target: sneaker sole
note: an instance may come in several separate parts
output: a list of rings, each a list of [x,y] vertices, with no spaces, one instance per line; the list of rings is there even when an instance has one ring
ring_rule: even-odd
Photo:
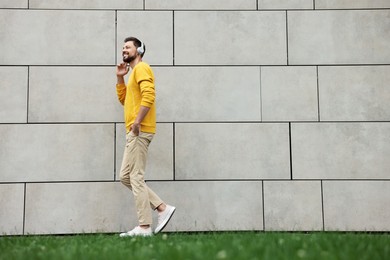
[[[125,233],[121,233],[119,236],[123,238],[124,237],[149,237],[153,235],[154,234],[142,234],[132,235]]]
[[[169,217],[165,219],[163,223],[161,223],[161,225],[156,228],[154,233],[156,234],[163,230],[166,226],[169,221],[172,217],[176,209],[176,208],[172,206],[172,208],[171,208],[169,213]]]

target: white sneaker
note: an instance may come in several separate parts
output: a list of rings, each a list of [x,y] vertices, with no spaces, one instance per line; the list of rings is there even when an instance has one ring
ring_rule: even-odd
[[[158,214],[158,224],[154,232],[156,234],[162,230],[163,230],[174,213],[176,208],[174,206],[166,205],[166,209],[162,212]]]
[[[143,236],[152,236],[152,231],[150,227],[145,229],[140,227],[139,225],[132,230],[125,233],[121,233],[120,236],[121,237],[126,237]]]

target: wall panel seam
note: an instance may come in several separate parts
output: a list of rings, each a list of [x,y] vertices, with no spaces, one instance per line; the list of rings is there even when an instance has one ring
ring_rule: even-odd
[[[371,8],[345,8],[341,9],[333,8],[313,9],[309,9],[297,8],[298,9],[291,8],[269,9],[260,9],[262,8],[254,9],[256,8],[250,9],[154,9],[126,8],[120,9],[122,8],[33,8],[29,6],[26,8],[0,8],[0,10],[20,10],[27,11],[25,10],[38,11],[112,11],[137,12],[156,12],[167,11],[190,12],[276,12],[285,11],[308,12],[314,12],[327,11],[375,11],[390,10],[390,7],[379,8],[381,7]]]
[[[11,10],[20,10],[43,11],[83,11],[90,12],[88,11],[95,12],[93,11],[98,12],[117,11],[129,11],[133,12],[135,11],[139,12],[143,12],[147,10],[139,9],[134,9],[130,8],[126,9],[110,8],[100,8],[102,9],[96,8],[33,8],[29,7],[31,8],[0,8],[0,10],[6,9]],[[152,11],[159,11],[157,10],[149,10]],[[163,10],[166,11],[168,10]]]
[[[390,10],[390,8],[386,7],[387,8],[380,8],[378,7],[374,8],[370,8],[366,7],[367,8],[338,8],[340,9],[334,8],[327,8],[315,9],[315,11],[367,11],[384,10]],[[304,10],[307,11],[309,10]],[[311,11],[313,11],[312,9]]]
[[[287,64],[289,65],[283,64],[251,64],[247,65],[237,64],[185,64],[187,65],[179,64],[175,65],[167,64],[152,64],[151,62],[150,66],[158,68],[159,67],[163,68],[170,67],[222,67],[220,68],[227,67],[256,67],[260,66],[265,67],[311,67],[315,66],[328,67],[363,67],[386,66],[390,66],[390,63],[372,64],[363,63],[359,64]],[[117,65],[116,63],[110,64],[81,64],[83,65],[77,64],[48,64],[44,65],[38,64],[7,64],[3,63],[5,64],[0,64],[0,67],[21,67],[25,66],[34,67],[72,67],[76,68],[81,67],[112,67]]]
[[[147,179],[144,181],[149,182],[251,182],[274,181],[291,181],[288,179],[174,179],[176,180],[168,179]],[[49,181],[45,180],[45,181],[41,180],[43,181],[28,181],[6,182],[0,182],[0,185],[11,184],[66,184],[70,184],[93,183],[120,183],[120,180],[112,181],[114,180],[77,180],[71,181],[73,180],[61,181]],[[312,180],[306,180],[309,181],[314,181]]]
[[[116,159],[117,154],[116,152],[117,148],[116,143],[117,145],[117,137],[116,133],[117,125],[118,124],[114,123],[114,147],[113,151],[114,155],[114,161],[113,166],[114,164],[113,180],[116,181],[116,170],[117,172],[116,165],[116,161],[117,157]]]
[[[173,147],[173,180],[176,181],[176,130],[175,123],[173,123],[173,145],[172,143]]]
[[[29,100],[30,88],[30,66],[27,66],[27,98],[26,103],[27,101],[26,108],[26,122],[28,125],[29,121],[29,108],[30,104]]]
[[[293,170],[292,153],[292,141],[291,126],[291,122],[289,122],[289,159],[290,163],[289,161],[290,171],[290,180],[293,180]]]
[[[0,8],[0,10],[27,10],[30,8],[26,7],[19,7],[15,8],[7,7],[3,7],[5,8]]]
[[[213,64],[215,65],[207,64],[202,65],[198,64],[189,64],[185,65],[181,64],[178,64],[174,66],[169,64],[168,65],[160,64],[150,65],[153,67],[159,68],[174,67],[216,67],[221,68],[228,67],[226,68],[233,67],[276,67],[312,67],[316,66],[323,67],[373,67],[390,66],[390,62],[389,64],[384,63],[382,64],[327,64],[323,65],[319,64],[290,64],[288,65],[284,64],[280,65],[276,64],[251,64],[247,65],[237,64]],[[34,67],[76,67],[74,68],[83,67],[111,67],[117,64],[89,64],[85,65],[75,64],[47,64],[43,65],[39,64],[0,64],[0,67],[27,67],[25,66]]]
[[[390,177],[389,179],[377,179],[369,178],[371,179],[365,178],[367,179],[363,178],[354,179],[350,178],[351,179],[346,178],[334,179],[321,178],[313,179],[306,178],[304,179],[294,179],[294,181],[317,181],[319,180],[327,182],[385,182],[390,181]]]
[[[172,52],[173,66],[175,66],[175,11],[172,11],[172,50],[173,48]]]
[[[269,181],[276,182],[311,182],[315,181],[332,182],[390,182],[390,179],[326,179],[322,178],[316,179],[295,179],[291,180],[287,178],[283,179],[282,178],[274,179],[268,179],[264,178],[264,179],[259,178],[255,179],[250,179],[174,179],[176,180],[168,179],[147,179],[146,182],[264,182],[271,182]],[[69,184],[74,183],[119,183],[119,180],[114,181],[112,180],[76,180],[72,181],[71,179],[66,181],[21,181],[9,182],[11,181],[4,182],[0,182],[0,185],[11,184],[61,184],[65,183]]]
[[[297,121],[287,120],[285,121],[157,121],[158,125],[160,123],[168,124],[167,123],[193,124],[253,124],[281,124],[290,122],[295,124],[315,124],[313,123],[322,124],[343,124],[364,123],[371,124],[378,123],[383,124],[390,123],[390,121],[386,120],[381,121],[377,120],[367,121],[345,121],[347,120],[341,121],[325,120],[319,121],[315,120],[307,121]],[[86,125],[90,124],[101,125],[108,125],[117,123],[118,124],[125,123],[122,121],[111,121],[97,122],[99,121],[94,122],[90,121],[86,122],[78,121],[80,122],[56,122],[46,121],[44,122],[32,122],[24,123],[4,122],[0,123],[0,125]]]
[[[262,88],[262,68],[260,65],[259,69],[260,85],[260,122],[264,121],[263,120],[263,103]]]
[[[118,57],[118,49],[117,45],[118,41],[118,28],[117,24],[118,20],[117,13],[117,9],[115,12],[115,56],[114,54],[115,60],[115,65],[118,64],[117,55]]]
[[[324,212],[324,203],[323,188],[323,181],[322,179],[320,183],[321,187],[321,201],[322,217],[322,231],[325,231],[325,227]]]
[[[27,183],[24,183],[24,196],[23,211],[23,223],[22,232],[23,236],[25,234],[25,230],[26,216],[26,189]]]
[[[288,42],[289,38],[288,31],[288,11],[286,11],[285,18],[286,21],[285,22],[286,30],[285,28],[286,32],[286,51],[287,67],[289,64],[289,46]]]
[[[266,230],[265,219],[265,202],[264,193],[265,195],[264,188],[264,179],[262,182],[262,211],[263,215],[262,213],[263,230],[264,231]]]
[[[317,87],[317,106],[318,112],[317,110],[318,115],[318,119],[319,123],[321,121],[320,112],[320,95],[319,80],[319,70],[317,65],[316,67],[316,71]]]
[[[335,67],[359,67],[380,66],[390,66],[390,63],[356,63],[324,64],[317,63],[297,64],[293,64],[289,63],[287,64],[283,63],[277,64],[269,64],[263,63],[265,64],[249,64],[245,65],[239,64],[178,64],[174,66],[177,67],[254,67],[258,66],[271,67],[299,67],[312,66]],[[172,67],[172,65],[162,65],[158,64],[158,65],[151,64],[152,67]],[[60,65],[63,66],[72,66],[70,65]],[[104,66],[111,66],[109,65],[101,65]],[[100,66],[98,65],[91,65],[94,66]]]

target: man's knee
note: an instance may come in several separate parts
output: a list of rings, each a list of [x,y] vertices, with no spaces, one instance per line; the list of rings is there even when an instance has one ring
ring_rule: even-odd
[[[145,182],[144,179],[142,171],[136,171],[132,173],[130,179],[130,183],[132,186],[136,186],[136,187],[144,185]]]
[[[131,183],[129,177],[125,175],[121,174],[120,175],[120,182],[126,186],[129,186],[127,187],[131,188]]]

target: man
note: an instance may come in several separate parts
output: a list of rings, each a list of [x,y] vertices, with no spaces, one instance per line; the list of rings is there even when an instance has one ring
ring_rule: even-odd
[[[119,235],[122,237],[131,236],[148,236],[152,235],[151,224],[152,226],[152,214],[150,208],[158,211],[158,223],[154,233],[160,232],[166,225],[175,211],[175,207],[166,204],[145,184],[144,177],[148,147],[156,131],[156,119],[155,96],[154,76],[153,72],[148,64],[142,61],[145,51],[145,46],[141,41],[134,37],[129,37],[125,39],[122,52],[123,62],[118,65],[116,70],[117,80],[116,89],[119,101],[124,107],[124,112],[126,132],[126,144],[120,174],[120,180],[125,185],[133,192],[138,217],[139,225],[130,231]],[[132,70],[126,87],[124,77],[129,71],[129,66]]]

